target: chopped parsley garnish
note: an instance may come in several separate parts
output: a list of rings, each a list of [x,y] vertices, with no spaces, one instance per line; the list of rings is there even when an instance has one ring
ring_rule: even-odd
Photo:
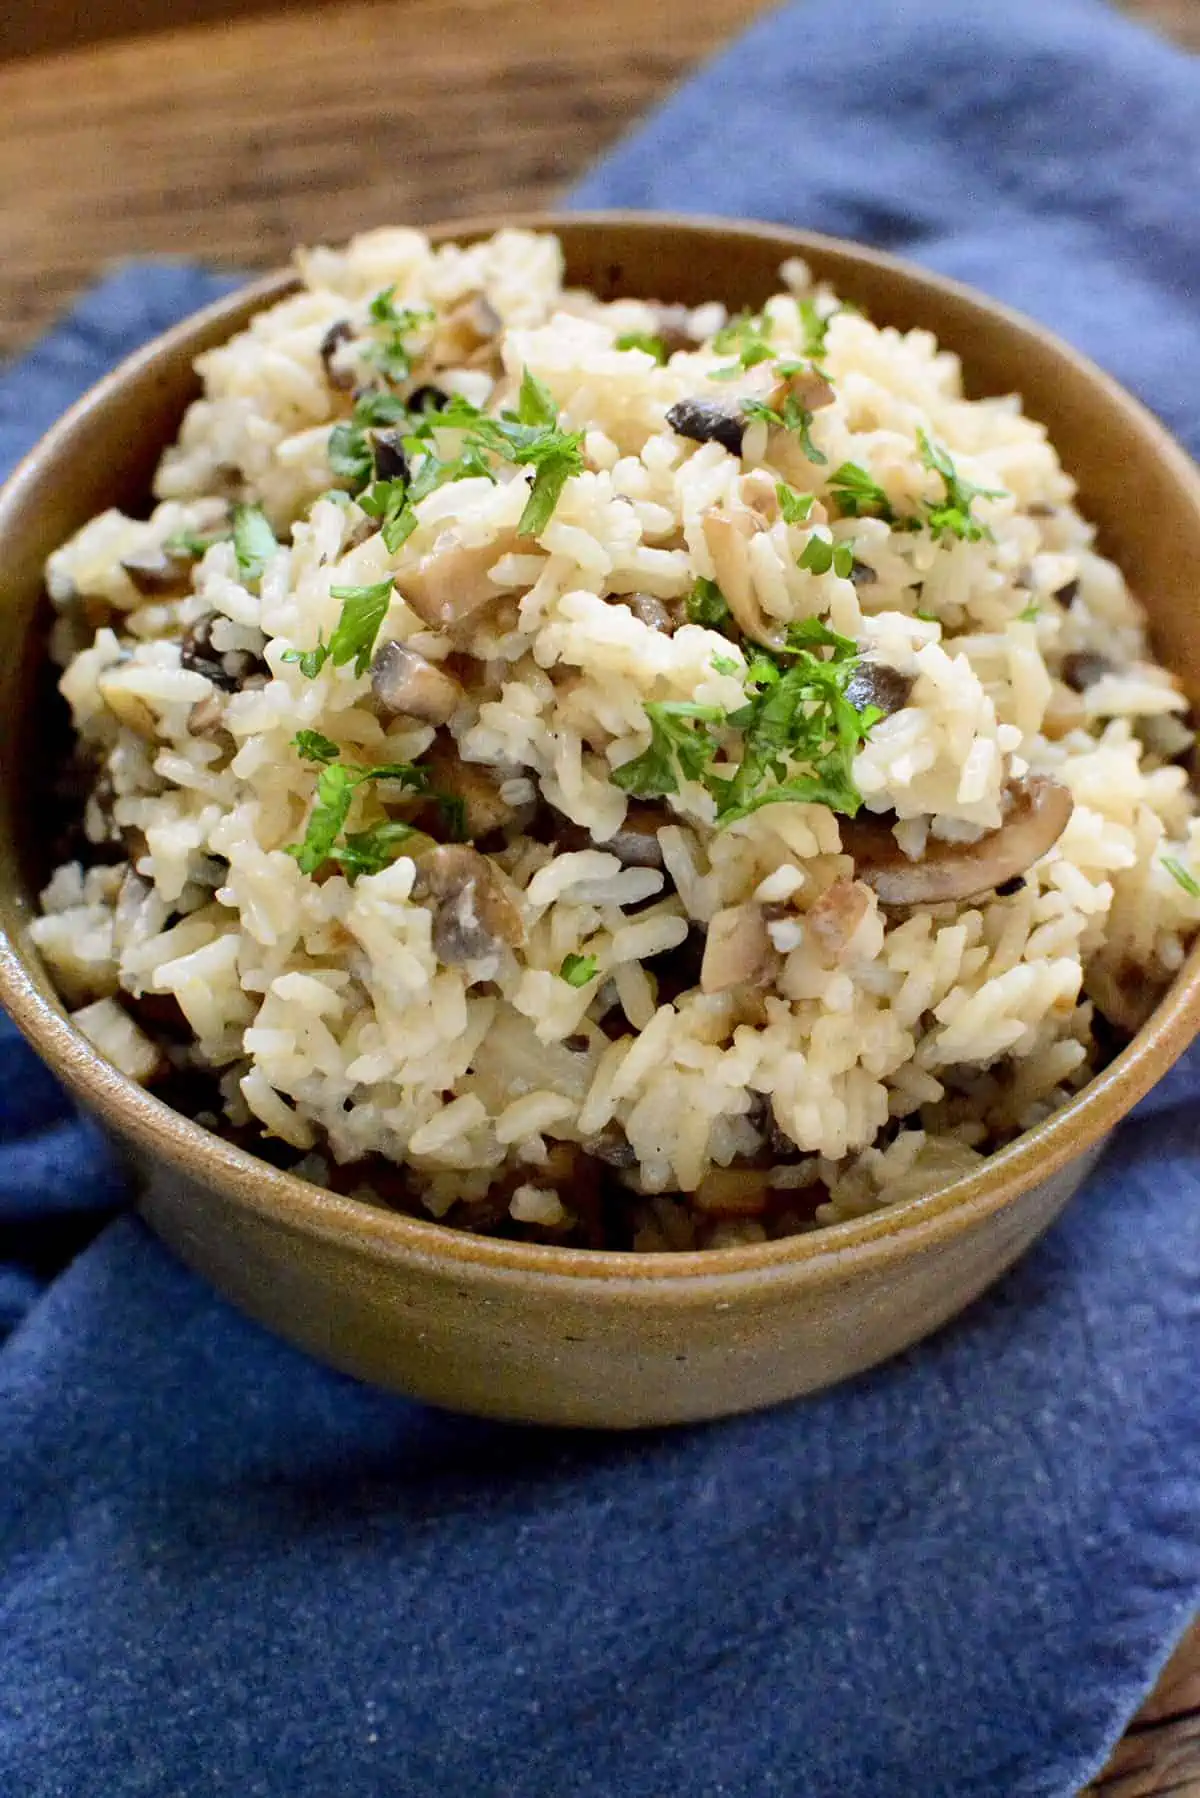
[[[841,578],[851,578],[854,562],[853,545],[848,543],[834,543],[831,539],[814,533],[797,560],[798,567],[819,576],[829,573],[831,569]]]
[[[815,502],[815,496],[810,493],[798,493],[785,482],[776,482],[776,495],[782,517],[787,524],[802,524],[807,522]]]
[[[1186,894],[1191,898],[1200,900],[1200,883],[1184,865],[1175,858],[1163,856],[1162,865]]]
[[[351,491],[357,493],[370,481],[375,470],[371,441],[367,433],[372,429],[393,425],[407,418],[406,406],[397,396],[381,390],[368,390],[356,398],[350,422],[336,424],[329,434],[327,454],[333,475],[351,483]]]
[[[293,739],[293,744],[303,759],[322,764],[327,764],[338,759],[341,753],[338,745],[319,731],[305,729],[296,733]]]
[[[802,405],[794,394],[788,393],[781,410],[774,409],[763,400],[748,397],[741,402],[742,413],[748,422],[761,421],[787,430],[796,436],[807,459],[814,464],[825,465],[827,458],[812,441],[811,430],[814,414]]]
[[[620,351],[640,350],[652,356],[659,365],[667,363],[668,355],[666,344],[661,337],[647,333],[629,332],[616,337],[614,348]]]
[[[715,654],[711,660],[711,666],[717,674],[737,676],[744,672],[743,665],[733,658],[720,654]]]
[[[396,306],[394,302],[395,284],[375,294],[369,304],[369,315],[372,322],[374,340],[365,351],[366,356],[388,380],[397,383],[404,381],[412,372],[413,355],[405,340],[413,332],[431,321],[435,315],[428,308],[416,309]]]
[[[331,596],[342,601],[341,615],[328,645],[320,640],[314,649],[303,652],[293,649],[284,652],[282,660],[299,664],[302,673],[309,679],[316,678],[328,659],[338,666],[354,661],[356,674],[361,678],[369,667],[377,634],[390,606],[394,588],[391,576],[371,585],[330,588]]]
[[[797,302],[801,325],[804,332],[803,354],[813,365],[817,365],[823,360],[830,319],[821,315],[813,298],[803,298]]]
[[[720,631],[731,617],[728,605],[717,583],[704,577],[698,577],[685,601],[686,612],[689,622]]]
[[[312,875],[329,859],[339,860],[350,879],[364,872],[376,872],[393,860],[409,837],[416,834],[408,825],[393,825],[389,821],[363,832],[350,833],[338,847],[356,790],[368,781],[393,780],[420,792],[427,789],[427,776],[424,769],[404,763],[364,766],[339,762],[337,746],[317,732],[300,731],[292,741],[304,759],[323,762],[302,843],[287,846],[287,853],[295,857],[303,873]]]
[[[257,581],[261,576],[266,562],[279,546],[268,520],[259,508],[249,505],[239,505],[234,509],[233,528],[233,544],[239,572],[245,581]]]
[[[701,726],[724,723],[725,715],[718,707],[706,707],[690,701],[649,702],[645,708],[651,731],[651,742],[643,753],[612,771],[611,780],[624,790],[637,796],[653,797],[678,792],[681,780],[702,780],[716,754],[716,744]]]
[[[401,477],[388,480],[377,480],[359,496],[359,504],[364,513],[379,521],[382,538],[389,553],[395,553],[416,527],[417,521],[409,501],[410,483]]]
[[[217,531],[206,534],[181,531],[163,540],[163,550],[168,556],[186,558],[200,560],[213,543],[229,540],[230,531]]]
[[[565,956],[559,970],[559,977],[574,988],[581,988],[596,978],[599,970],[598,960],[595,956],[571,952]]]
[[[1032,622],[1040,616],[1041,606],[1035,601],[1030,601],[1017,616],[1019,621]]]
[[[979,487],[961,477],[949,453],[933,441],[924,430],[918,430],[918,438],[921,460],[925,467],[938,475],[944,487],[944,498],[939,502],[925,502],[925,521],[936,539],[949,535],[970,542],[993,537],[990,529],[972,514],[971,507],[976,498],[1000,498],[1000,491]]]
[[[736,358],[733,363],[712,371],[709,378],[716,381],[730,381],[756,366],[771,359],[776,353],[769,340],[773,329],[773,322],[768,315],[745,312],[736,316],[716,332],[712,340],[712,348],[719,355],[733,354]]]
[[[884,490],[864,468],[854,462],[844,462],[830,477],[831,495],[844,517],[875,516],[891,523],[896,515]]]
[[[769,804],[787,800],[823,804],[852,817],[862,803],[852,777],[853,757],[881,713],[871,705],[860,711],[846,695],[846,687],[858,659],[857,644],[813,618],[789,627],[785,645],[773,653],[757,652],[746,671],[745,704],[729,714],[690,702],[667,702],[645,706],[652,741],[642,754],[613,771],[612,780],[627,791],[648,798],[677,792],[683,780],[699,780],[716,802],[716,823],[724,826]],[[715,772],[720,745],[713,728],[741,733],[741,756],[728,776]]]

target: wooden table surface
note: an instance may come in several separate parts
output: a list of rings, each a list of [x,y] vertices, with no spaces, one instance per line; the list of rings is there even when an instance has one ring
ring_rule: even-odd
[[[0,356],[33,338],[107,263],[124,257],[166,252],[238,269],[278,264],[296,243],[339,239],[362,227],[548,203],[685,73],[765,8],[762,0],[608,0],[598,7],[549,0],[397,0],[382,4],[338,4],[170,32],[0,65]],[[1186,1640],[1093,1791],[1108,1798],[1161,1798],[1200,1793],[1200,1626]],[[1200,50],[1200,0],[1126,0],[1129,10]]]

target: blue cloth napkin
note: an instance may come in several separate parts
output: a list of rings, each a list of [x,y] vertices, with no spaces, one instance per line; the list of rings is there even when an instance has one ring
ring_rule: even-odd
[[[1194,1610],[1200,1579],[1196,1317],[1200,1286],[1200,1055],[1192,1053],[1139,1109],[1064,1220],[997,1288],[933,1341],[833,1393],[727,1424],[625,1439],[515,1429],[449,1417],[328,1373],[237,1316],[166,1254],[131,1215],[101,1142],[12,1033],[0,1036],[0,1320],[13,1326],[0,1353],[0,1791],[24,1798],[459,1798],[1045,1798],[1072,1793],[1097,1770]],[[577,202],[719,210],[804,223],[893,246],[1023,305],[1108,364],[1200,448],[1200,224],[1192,191],[1200,144],[1200,69],[1089,0],[990,0],[986,17],[956,0],[813,0],[766,19],[582,186]],[[214,276],[162,266],[124,270],[91,294],[52,338],[0,379],[0,464],[4,465],[117,356],[221,288]]]

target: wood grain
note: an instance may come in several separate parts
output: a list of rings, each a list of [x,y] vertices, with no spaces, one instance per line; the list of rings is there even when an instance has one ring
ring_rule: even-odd
[[[51,322],[73,295],[115,258],[164,252],[247,269],[280,263],[295,242],[340,238],[366,225],[549,202],[681,76],[764,9],[764,0],[612,0],[595,7],[536,0],[403,0],[399,3],[339,5],[246,17],[0,65],[0,242],[0,354],[18,347]],[[1200,1634],[1189,1635],[1092,1791],[1093,1798],[1200,1798]],[[23,12],[20,34],[0,38],[0,50],[51,47],[122,24],[180,19],[177,0],[128,0],[81,15],[60,4]],[[1199,0],[1128,0],[1128,9],[1191,48],[1200,49]],[[261,0],[188,0],[202,11],[245,14]]]

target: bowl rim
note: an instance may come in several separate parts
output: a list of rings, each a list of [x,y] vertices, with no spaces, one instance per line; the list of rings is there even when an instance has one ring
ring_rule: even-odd
[[[480,1236],[340,1195],[274,1167],[199,1125],[117,1071],[34,984],[20,945],[0,926],[0,1002],[44,1061],[82,1101],[142,1152],[292,1233],[325,1239],[365,1257],[401,1259],[469,1280],[519,1280],[680,1302],[701,1292],[708,1299],[767,1281],[818,1283],[845,1280],[855,1268],[928,1251],[997,1211],[1093,1149],[1171,1065],[1200,1030],[1200,940],[1193,948],[1151,1017],[1125,1048],[1063,1107],[985,1158],[981,1166],[933,1193],[799,1236],[726,1248],[654,1253],[544,1245]],[[420,228],[434,243],[482,237],[502,228],[689,232],[700,238],[746,239],[777,246],[781,255],[832,254],[902,280],[936,286],[968,310],[997,321],[1073,366],[1130,423],[1200,515],[1200,468],[1150,410],[1083,354],[1026,315],[956,280],[851,240],[763,221],[668,213],[609,210],[572,212],[531,211],[467,217]],[[141,346],[83,394],[18,463],[0,490],[0,539],[44,461],[126,382],[251,305],[254,312],[284,296],[299,283],[294,271],[278,270],[236,288]]]

